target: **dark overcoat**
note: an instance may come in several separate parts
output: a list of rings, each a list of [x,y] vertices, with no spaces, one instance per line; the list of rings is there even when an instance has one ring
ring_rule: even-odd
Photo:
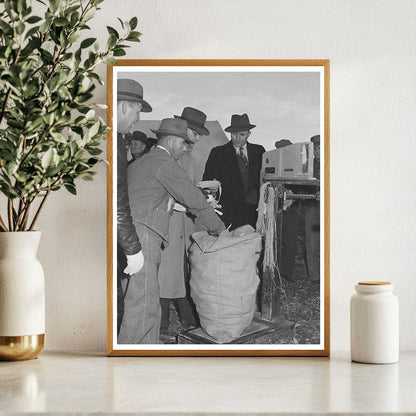
[[[203,177],[204,180],[211,180],[215,179],[221,182],[222,186],[222,192],[220,203],[222,206],[222,219],[227,227],[230,225],[232,230],[242,225],[249,224],[255,227],[257,218],[257,208],[259,196],[260,177],[260,173],[262,161],[262,155],[265,151],[264,146],[247,143],[247,151],[249,164],[249,168],[247,192],[245,190],[241,173],[238,163],[235,148],[230,140],[227,144],[213,148],[211,151],[205,166],[205,171]]]

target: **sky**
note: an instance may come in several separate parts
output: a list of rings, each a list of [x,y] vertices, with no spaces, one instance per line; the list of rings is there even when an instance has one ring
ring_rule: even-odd
[[[117,78],[132,78],[141,83],[144,90],[144,98],[153,108],[152,113],[141,113],[141,120],[153,120],[180,115],[185,106],[195,107],[206,113],[208,120],[218,120],[223,129],[230,125],[232,114],[248,114],[251,124],[256,125],[251,134],[249,142],[260,144],[269,150],[273,149],[275,141],[286,138],[294,142],[308,141],[313,135],[320,134],[320,72],[296,72],[287,67],[284,72],[260,72],[256,67],[254,72],[223,72],[224,68],[218,68],[218,72],[206,72],[207,67],[198,73],[194,66],[190,68],[190,72],[184,72],[184,68],[177,68],[178,73],[168,67],[114,67],[118,72]]]

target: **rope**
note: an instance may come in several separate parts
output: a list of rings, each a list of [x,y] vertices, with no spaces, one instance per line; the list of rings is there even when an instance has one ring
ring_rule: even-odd
[[[284,292],[283,288],[283,284],[276,255],[276,242],[278,237],[276,223],[276,216],[278,212],[278,199],[280,195],[281,189],[277,189],[269,182],[265,182],[260,188],[260,193],[258,209],[258,219],[256,225],[256,229],[264,238],[264,248],[263,271],[267,270],[272,277],[275,288],[278,287]],[[280,283],[279,286],[276,282],[276,275]]]

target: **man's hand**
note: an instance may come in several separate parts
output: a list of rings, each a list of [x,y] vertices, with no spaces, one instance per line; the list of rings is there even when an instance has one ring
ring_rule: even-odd
[[[144,257],[142,253],[142,250],[138,253],[133,255],[126,255],[127,259],[127,266],[124,270],[124,273],[127,274],[132,275],[138,272],[142,269],[144,262]]]

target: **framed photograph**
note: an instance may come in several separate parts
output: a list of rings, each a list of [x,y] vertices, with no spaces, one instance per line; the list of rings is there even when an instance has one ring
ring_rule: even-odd
[[[330,351],[329,288],[329,202],[330,198],[329,141],[329,60],[120,60],[116,65],[107,67],[108,123],[111,128],[108,135],[108,316],[107,355],[112,356],[328,356]]]

